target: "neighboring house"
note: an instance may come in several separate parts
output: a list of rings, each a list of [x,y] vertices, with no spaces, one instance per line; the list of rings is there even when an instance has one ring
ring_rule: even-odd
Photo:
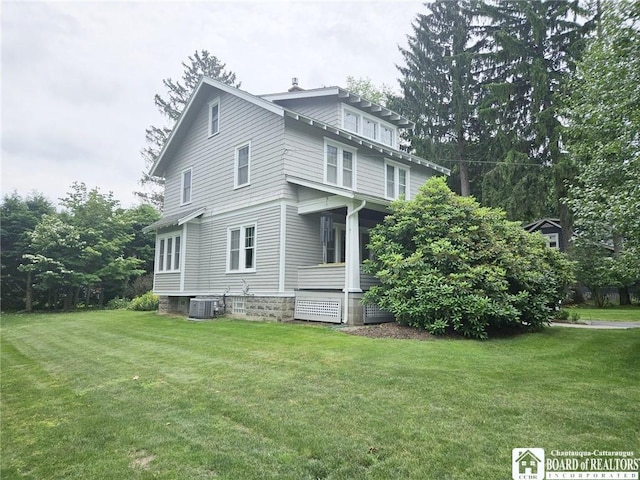
[[[407,118],[338,87],[303,90],[295,86],[286,93],[257,96],[205,77],[193,94],[150,173],[165,178],[164,217],[146,229],[157,231],[154,291],[161,299],[161,311],[188,313],[191,298],[219,298],[225,295],[227,313],[283,320],[300,319],[357,324],[384,320],[389,316],[374,307],[361,305],[362,292],[375,283],[375,278],[361,273],[361,261],[367,257],[368,230],[383,220],[390,202],[402,195],[410,199],[432,174],[450,174],[448,169],[399,150],[399,130],[414,126]]]
[[[528,233],[540,232],[546,240],[548,247],[564,251],[563,232],[560,224],[560,220],[556,218],[544,218],[528,224],[523,227]]]

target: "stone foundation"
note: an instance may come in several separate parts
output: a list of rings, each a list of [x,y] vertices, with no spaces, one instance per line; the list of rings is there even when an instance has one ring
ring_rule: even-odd
[[[242,297],[228,297],[226,312],[238,317],[281,321],[289,321],[293,320],[295,303],[293,297],[271,297],[246,296]]]
[[[189,301],[191,297],[179,297],[159,296],[159,313],[164,314],[189,315]]]
[[[271,297],[245,296],[243,297],[225,297],[226,305],[225,314],[244,318],[283,321],[292,321],[294,316],[295,299],[292,297]],[[160,296],[159,307],[159,313],[164,314],[189,315],[189,303],[191,298],[205,298],[218,299],[221,305],[223,300],[220,296],[180,297],[172,296]]]

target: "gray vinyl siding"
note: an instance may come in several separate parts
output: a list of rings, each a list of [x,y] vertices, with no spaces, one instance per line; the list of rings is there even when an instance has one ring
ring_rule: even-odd
[[[339,138],[328,132],[322,131],[310,126],[287,118],[285,140],[286,152],[285,156],[284,169],[285,174],[302,179],[320,183],[324,183],[324,152],[325,138],[357,149],[355,178],[357,193],[385,198],[385,157],[382,153],[354,144],[350,144],[343,138]],[[393,159],[394,162],[406,166],[410,171],[410,196],[414,197],[418,189],[432,174],[431,170],[424,166],[414,163],[409,163]]]
[[[322,97],[311,98],[295,100],[289,100],[277,101],[278,104],[288,109],[336,127],[341,127],[341,104],[336,98]]]
[[[153,289],[154,293],[159,295],[177,292],[180,288],[180,272],[171,273],[155,273],[154,278],[154,284]]]
[[[284,186],[283,170],[281,164],[284,146],[284,118],[230,94],[220,94],[212,93],[202,104],[165,171],[165,201],[164,212],[166,216],[202,206],[219,210],[280,194]],[[250,142],[250,185],[234,189],[235,163],[236,148]],[[208,103],[216,97],[220,97],[220,129],[217,135],[208,138]],[[192,200],[189,205],[180,206],[182,171],[192,167]]]
[[[320,223],[318,215],[298,215],[296,206],[287,206],[286,215],[286,251],[285,290],[292,290],[298,287],[298,267],[303,266],[316,265],[322,263],[322,246],[320,238]]]
[[[289,175],[318,182],[323,182],[324,178],[324,140],[322,134],[323,132],[311,126],[301,123],[287,117],[286,124],[285,146],[286,150],[284,167],[286,175]]]
[[[249,294],[256,294],[260,292],[273,292],[278,291],[280,242],[280,204],[274,204],[261,209],[232,215],[204,218],[200,226],[200,243],[199,268],[197,280],[199,294],[221,294],[229,288],[231,294],[242,292],[243,279],[249,288]],[[228,229],[248,225],[256,223],[256,272],[227,273]]]
[[[186,238],[184,244],[185,246],[183,256],[183,268],[185,269],[184,280],[184,290],[190,292],[198,290],[198,278],[201,261],[200,247],[201,245],[200,224],[195,222],[186,223]]]

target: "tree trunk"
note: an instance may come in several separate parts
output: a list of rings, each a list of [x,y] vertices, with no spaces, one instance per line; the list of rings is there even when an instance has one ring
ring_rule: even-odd
[[[573,220],[571,216],[570,212],[567,206],[563,201],[559,200],[558,206],[559,212],[559,216],[560,224],[562,229],[561,242],[562,251],[568,252],[571,247],[571,239],[573,235]]]
[[[25,309],[28,313],[32,311],[33,296],[32,273],[30,270],[27,274],[26,285],[26,290]]]
[[[64,295],[63,306],[63,310],[66,312],[71,310],[71,307],[73,303],[74,292],[72,287],[67,287],[69,288],[66,288],[63,294]]]
[[[464,134],[463,130],[458,132],[457,149],[457,160],[460,171],[460,188],[461,196],[466,197],[470,196],[470,185],[468,167],[465,156],[465,143]]]
[[[631,305],[631,300],[628,288],[626,287],[620,287],[618,288],[619,296],[619,303],[621,306],[624,305]]]
[[[460,175],[460,180],[461,196],[466,197],[470,196],[470,188],[469,179],[468,166],[465,161],[459,161]]]

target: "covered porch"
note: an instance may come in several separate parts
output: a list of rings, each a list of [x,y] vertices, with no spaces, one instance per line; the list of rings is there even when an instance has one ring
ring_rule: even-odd
[[[368,258],[369,229],[382,221],[387,211],[387,205],[380,199],[354,197],[347,197],[340,195],[327,195],[298,203],[298,214],[308,217],[310,221],[317,225],[316,253],[309,258],[322,258],[320,262],[297,266],[297,285],[295,291],[295,308],[294,319],[353,324],[380,323],[386,321],[393,321],[393,317],[374,306],[362,304],[363,293],[378,282],[374,277],[362,272],[362,262]]]

